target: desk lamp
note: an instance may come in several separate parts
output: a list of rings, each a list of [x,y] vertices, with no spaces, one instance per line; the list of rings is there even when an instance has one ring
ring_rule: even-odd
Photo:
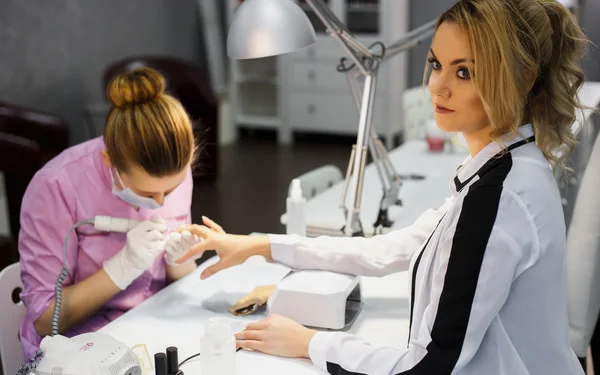
[[[410,32],[396,42],[388,46],[378,42],[368,47],[357,40],[322,0],[305,0],[326,27],[329,35],[339,42],[350,59],[342,58],[337,68],[338,72],[346,73],[354,102],[359,112],[359,119],[357,139],[351,154],[340,204],[346,218],[345,226],[342,230],[346,236],[363,236],[363,231],[359,216],[367,152],[370,152],[382,184],[383,192],[379,213],[375,223],[375,229],[392,226],[388,216],[388,207],[401,204],[398,195],[402,181],[389,159],[386,149],[372,127],[373,113],[378,71],[381,62],[399,53],[418,45],[433,34],[436,22],[432,21]],[[245,0],[238,8],[233,17],[227,39],[227,53],[231,59],[251,59],[279,55],[292,52],[315,43],[316,37],[313,27],[303,10],[291,0]],[[353,205],[350,210],[346,205],[346,195],[351,184],[350,201]],[[360,77],[365,78],[361,96],[359,84]]]

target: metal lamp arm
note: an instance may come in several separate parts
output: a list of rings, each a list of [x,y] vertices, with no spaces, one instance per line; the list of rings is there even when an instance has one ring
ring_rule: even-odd
[[[332,38],[336,39],[364,75],[368,74],[368,65],[364,63],[364,58],[371,59],[375,58],[375,55],[366,47],[355,38],[346,27],[324,3],[322,0],[306,0],[307,4],[312,8],[315,13],[326,27],[327,31]]]
[[[397,197],[402,184],[402,180],[395,170],[388,156],[385,147],[372,127],[372,121],[375,94],[378,72],[380,63],[400,53],[418,45],[431,36],[434,32],[437,21],[432,21],[408,33],[398,41],[386,47],[383,43],[378,43],[382,49],[381,53],[376,53],[356,39],[348,29],[335,15],[322,0],[305,0],[325,26],[329,35],[339,43],[353,62],[354,66],[345,67],[345,58],[342,58],[338,71],[346,72],[353,100],[359,112],[359,119],[357,141],[352,150],[340,203],[346,217],[346,224],[343,231],[346,235],[362,235],[363,231],[359,216],[360,210],[364,175],[367,153],[370,152],[380,180],[382,184],[383,194],[377,219],[374,225],[376,229],[391,226],[391,222],[388,217],[388,207],[401,204]],[[347,192],[351,184],[351,207],[345,205]],[[358,78],[361,74],[365,80],[363,87],[359,88]]]
[[[322,0],[305,0],[326,27],[331,36],[340,42],[346,48],[351,49],[350,55],[355,59],[367,58],[372,59],[381,58],[381,56],[374,53],[367,47],[357,40],[342,22],[337,17]],[[434,33],[437,19],[429,22],[409,32],[399,40],[385,47],[385,54],[382,59],[388,59],[406,50],[414,47],[420,44]],[[362,62],[353,61],[360,66],[364,66]]]
[[[327,27],[336,32],[344,31],[349,32],[347,28],[337,17],[325,3],[321,0],[306,0],[307,4],[312,8],[315,13]]]
[[[385,54],[383,59],[386,60],[398,54],[416,46],[420,44],[431,36],[432,36],[435,31],[437,20],[433,20],[409,32],[404,36],[395,42],[385,47]]]

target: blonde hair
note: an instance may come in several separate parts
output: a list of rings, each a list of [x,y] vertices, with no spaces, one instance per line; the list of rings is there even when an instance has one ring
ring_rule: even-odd
[[[551,165],[565,168],[565,158],[577,143],[571,127],[576,119],[576,112],[585,108],[579,101],[577,93],[584,80],[584,74],[579,64],[587,50],[587,40],[570,11],[555,0],[460,0],[438,18],[436,30],[444,22],[456,23],[466,36],[468,49],[474,61],[473,83],[482,101],[492,127],[492,139],[498,142],[501,136],[508,133],[517,134],[519,126],[530,122],[533,126],[537,145]],[[425,80],[430,71],[426,67]]]
[[[121,172],[127,173],[132,166],[140,167],[149,174],[156,177],[170,176],[178,173],[197,161],[198,151],[192,129],[190,118],[179,101],[165,92],[165,80],[158,71],[148,68],[141,68],[115,76],[107,86],[107,95],[112,104],[104,129],[104,140],[111,163]]]

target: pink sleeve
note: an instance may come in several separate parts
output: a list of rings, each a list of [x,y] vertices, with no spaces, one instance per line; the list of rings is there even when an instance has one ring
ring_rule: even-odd
[[[35,322],[43,312],[47,309],[54,297],[54,286],[63,264],[63,242],[68,231],[75,222],[75,197],[74,190],[68,177],[60,171],[57,177],[55,171],[42,171],[37,173],[30,183],[23,198],[20,217],[21,227],[19,235],[19,247],[21,271],[21,277],[24,287],[21,297],[27,310],[27,315],[31,322]],[[69,268],[69,275],[64,282],[64,286],[72,284],[77,255],[77,235],[74,230],[69,237],[67,248],[67,264]]]
[[[189,208],[187,212],[188,214],[186,221],[185,219],[185,224],[192,224],[192,213],[191,209],[193,192],[193,177],[191,167],[184,183],[186,184],[186,191],[188,196],[186,197],[188,200],[189,204]]]

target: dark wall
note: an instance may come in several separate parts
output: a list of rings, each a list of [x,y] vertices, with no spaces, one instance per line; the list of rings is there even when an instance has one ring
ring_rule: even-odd
[[[584,64],[587,80],[596,81],[600,81],[600,23],[597,21],[600,16],[600,0],[583,0],[581,11],[580,21],[581,25],[589,39],[598,47],[591,46],[590,52]],[[428,22],[438,17],[456,1],[454,0],[411,0],[410,5],[410,28],[413,29]],[[430,46],[431,40],[428,41],[410,51],[409,62],[409,87],[420,85],[422,83],[423,73],[427,56],[427,52]]]
[[[598,20],[600,17],[600,0],[583,0],[581,11],[579,16],[582,27],[587,36],[595,45],[591,45],[587,58],[584,62],[584,67],[588,81],[600,81],[600,24]]]
[[[72,126],[71,139],[75,144],[88,138],[82,111],[85,105],[100,102],[103,97],[101,79],[104,68],[113,61],[130,55],[141,54],[167,54],[177,56],[201,64],[202,41],[197,4],[195,0],[68,0],[32,1],[0,0],[0,100],[49,111],[63,116]]]

